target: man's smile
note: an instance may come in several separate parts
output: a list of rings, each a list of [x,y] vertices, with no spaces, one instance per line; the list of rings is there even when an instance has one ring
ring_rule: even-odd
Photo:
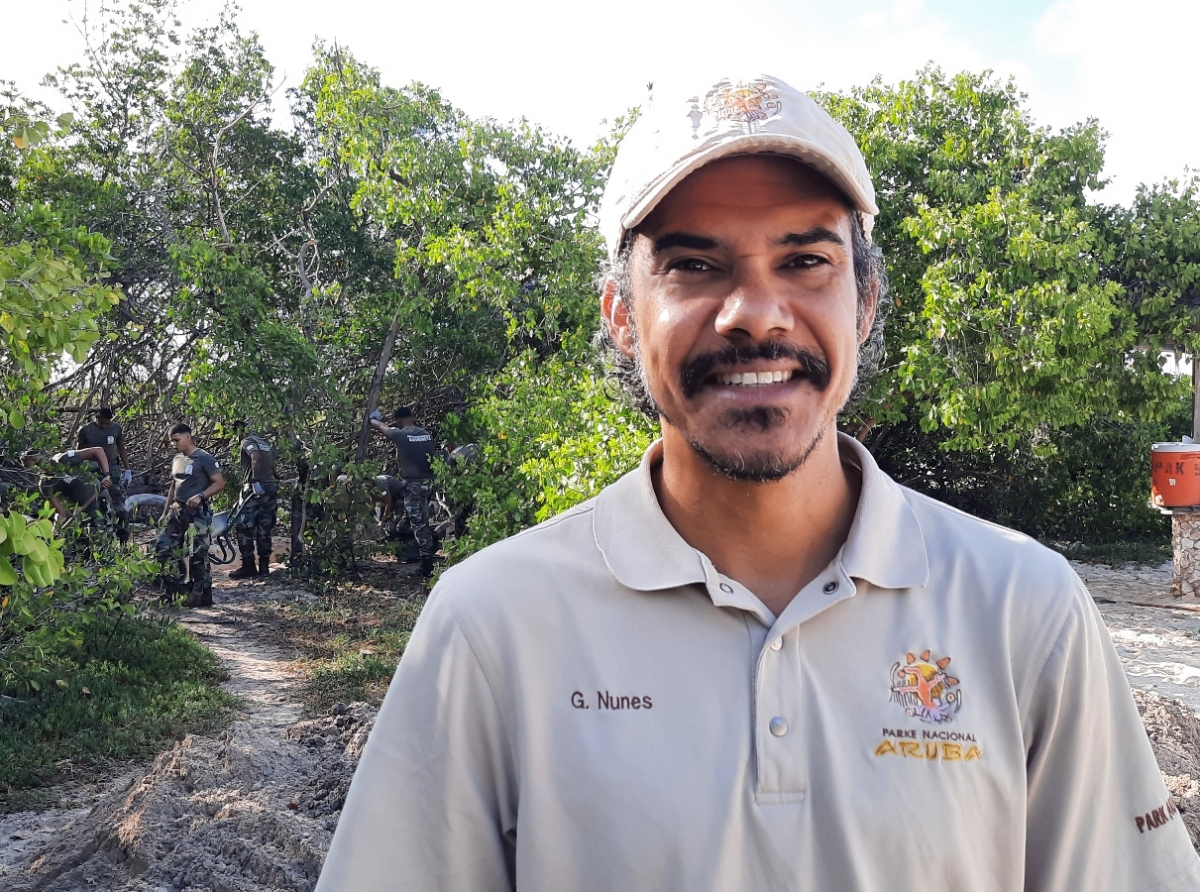
[[[777,369],[772,371],[750,371],[738,373],[720,374],[716,375],[716,380],[718,384],[748,387],[758,387],[790,381],[794,373],[794,369],[781,370]]]
[[[681,373],[682,390],[686,397],[695,397],[703,390],[719,389],[731,393],[725,388],[736,389],[747,394],[751,392],[762,393],[763,388],[792,389],[805,380],[818,391],[824,391],[830,382],[829,364],[822,355],[813,350],[778,340],[769,340],[756,343],[731,343],[722,349],[698,355],[687,362]]]

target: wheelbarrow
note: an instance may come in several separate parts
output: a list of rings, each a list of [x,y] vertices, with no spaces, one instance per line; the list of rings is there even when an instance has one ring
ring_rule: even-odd
[[[231,563],[239,556],[235,539],[237,518],[246,500],[246,496],[241,496],[232,508],[213,515],[210,530],[210,544],[208,556],[210,563],[223,566]]]

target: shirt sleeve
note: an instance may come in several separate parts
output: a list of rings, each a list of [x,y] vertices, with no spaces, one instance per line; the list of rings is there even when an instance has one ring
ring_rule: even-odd
[[[422,890],[426,892],[511,892],[513,888],[516,788],[502,719],[486,675],[445,599],[435,590],[422,614],[383,703],[349,791],[316,892],[347,890]]]
[[[1025,713],[1028,806],[1025,892],[1060,892],[1067,889],[1101,892],[1172,891],[1200,892],[1200,861],[1164,784],[1120,661],[1095,604],[1076,578],[1074,606],[1050,652]]]

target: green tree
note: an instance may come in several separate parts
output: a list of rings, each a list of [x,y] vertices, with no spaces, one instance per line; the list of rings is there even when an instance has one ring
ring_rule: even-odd
[[[1015,83],[969,73],[948,76],[932,66],[891,87],[879,82],[822,101],[857,137],[873,173],[882,210],[874,235],[887,260],[894,301],[886,331],[888,364],[846,425],[860,436],[887,469],[948,501],[1035,533],[1058,535],[1029,489],[1020,504],[1006,501],[1015,474],[1041,482],[1048,512],[1095,518],[1094,535],[1161,529],[1161,521],[1141,508],[1145,487],[1137,470],[1097,463],[1092,443],[1123,438],[1124,448],[1108,450],[1109,462],[1130,461],[1164,433],[1163,421],[1176,416],[1186,385],[1163,373],[1156,339],[1147,337],[1147,326],[1171,327],[1139,310],[1124,269],[1144,267],[1129,236],[1129,213],[1093,202],[1088,196],[1103,185],[1103,132],[1094,120],[1055,132],[1036,126]],[[1049,486],[1056,466],[1085,478],[1074,489]],[[1128,524],[1104,524],[1118,505]],[[1086,494],[1106,492],[1101,503]]]

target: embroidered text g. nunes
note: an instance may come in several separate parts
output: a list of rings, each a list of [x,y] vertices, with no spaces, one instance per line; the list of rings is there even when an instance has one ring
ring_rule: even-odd
[[[624,710],[629,709],[636,710],[649,709],[653,708],[652,698],[647,695],[619,695],[606,691],[596,691],[596,708],[603,710]],[[587,709],[591,708],[582,692],[576,691],[571,694],[571,705],[577,709]]]

